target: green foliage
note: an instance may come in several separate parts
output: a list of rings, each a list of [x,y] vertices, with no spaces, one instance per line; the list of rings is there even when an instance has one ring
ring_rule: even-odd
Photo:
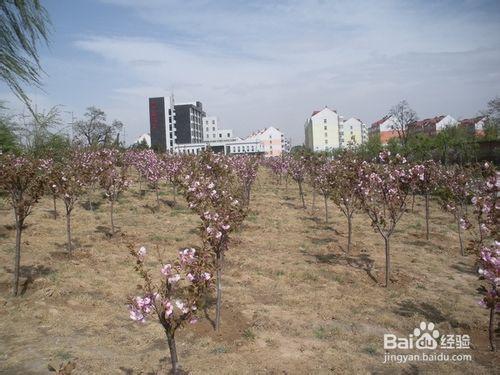
[[[10,117],[0,113],[0,153],[9,152],[17,153],[20,151],[20,147],[19,142],[16,135],[14,131],[16,125],[12,121]]]
[[[40,82],[40,74],[41,68],[38,53],[38,47],[41,42],[47,42],[50,22],[48,13],[38,0],[0,0],[0,79],[6,83],[17,97],[21,99],[31,110],[29,99],[21,86],[25,84],[38,86]]]

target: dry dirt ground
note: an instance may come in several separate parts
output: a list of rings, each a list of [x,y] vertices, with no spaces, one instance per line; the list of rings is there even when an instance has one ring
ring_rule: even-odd
[[[221,334],[215,334],[207,318],[177,333],[179,359],[183,369],[193,374],[492,374],[498,371],[498,359],[489,352],[486,338],[487,312],[479,307],[473,256],[460,257],[456,227],[451,216],[432,204],[431,240],[427,242],[424,235],[423,202],[417,199],[414,211],[405,214],[392,241],[392,281],[389,288],[383,288],[384,270],[383,240],[371,228],[365,215],[360,213],[354,217],[354,247],[350,255],[345,254],[347,222],[330,202],[330,223],[326,226],[320,200],[314,215],[311,209],[312,193],[306,189],[308,210],[301,209],[296,184],[278,185],[268,171],[261,171],[254,188],[250,214],[243,228],[237,233],[228,253],[223,283],[223,309]],[[22,244],[23,295],[13,299],[9,294],[15,237],[12,212],[4,202],[0,215],[0,374],[45,374],[49,363],[55,367],[72,359],[77,364],[74,374],[145,374],[166,373],[169,368],[168,348],[160,325],[154,319],[141,326],[129,320],[125,297],[135,293],[139,279],[132,269],[133,261],[126,248],[129,243],[163,248],[174,257],[178,248],[199,244],[196,232],[198,220],[181,201],[174,209],[167,204],[172,196],[166,186],[161,196],[164,206],[155,213],[155,195],[150,191],[142,198],[136,186],[120,199],[115,217],[120,233],[111,239],[106,234],[109,228],[108,209],[105,200],[92,212],[81,205],[74,211],[73,232],[77,249],[71,258],[65,254],[65,222],[63,217],[53,220],[51,199],[43,198],[27,221]],[[405,337],[422,321],[433,321],[442,334],[470,334],[473,348],[457,352],[472,355],[472,362],[384,364],[383,333],[392,333]],[[214,313],[211,309],[207,315],[212,320]]]

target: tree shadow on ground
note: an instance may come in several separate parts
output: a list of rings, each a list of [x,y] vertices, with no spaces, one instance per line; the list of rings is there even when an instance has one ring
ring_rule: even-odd
[[[104,234],[106,237],[107,238],[112,238],[113,236],[113,234],[111,232],[111,228],[107,226],[98,225],[96,228],[95,232]],[[121,227],[115,226],[115,231],[114,236],[121,232]]]
[[[467,264],[463,262],[459,262],[453,265],[450,267],[460,272],[473,275],[477,275],[477,271],[475,266],[472,266]]]
[[[464,323],[460,323],[456,320],[448,315],[444,313],[434,306],[428,303],[424,302],[416,302],[409,300],[405,300],[398,303],[398,307],[392,311],[399,315],[406,317],[411,317],[416,314],[423,316],[427,321],[435,323],[449,322],[453,328],[459,327],[468,328],[468,324]]]
[[[28,266],[24,265],[20,267],[20,279],[26,279],[21,284],[21,288],[20,295],[24,295],[31,284],[37,279],[43,276],[47,276],[48,275],[56,272],[55,270],[49,267],[42,265],[30,265]],[[13,274],[14,270],[11,268],[4,266],[5,273]]]
[[[99,209],[102,204],[102,201],[95,201],[97,202],[91,201],[86,201],[79,204],[84,209],[88,211],[95,211]]]
[[[377,278],[372,274],[373,269],[374,261],[368,254],[361,254],[357,256],[352,255],[342,254],[328,253],[330,254],[308,254],[315,258],[317,263],[340,265],[344,266],[348,266],[365,271],[372,281],[378,283]],[[314,262],[308,261],[310,263]]]

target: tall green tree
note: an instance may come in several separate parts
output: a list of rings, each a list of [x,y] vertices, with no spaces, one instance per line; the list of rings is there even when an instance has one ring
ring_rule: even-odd
[[[38,51],[39,45],[48,42],[50,21],[48,13],[38,0],[0,0],[0,79],[6,83],[17,97],[21,99],[31,111],[30,101],[23,88],[24,85],[40,86],[40,74],[42,70]]]

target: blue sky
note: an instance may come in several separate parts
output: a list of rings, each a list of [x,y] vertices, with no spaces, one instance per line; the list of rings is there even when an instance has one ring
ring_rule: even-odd
[[[43,90],[27,89],[39,109],[47,109],[54,105],[64,105],[63,109],[80,117],[88,106],[94,105],[103,109],[111,120],[116,118],[125,122],[128,143],[148,129],[147,97],[174,93],[177,102],[202,101],[208,114],[218,116],[223,127],[233,128],[236,135],[244,136],[255,130],[272,125],[282,129],[295,145],[303,142],[303,123],[312,111],[328,105],[345,117],[358,117],[368,124],[380,118],[399,100],[406,98],[421,118],[448,113],[457,118],[473,116],[486,106],[488,100],[500,94],[500,1],[343,1],[309,0],[280,1],[200,0],[171,1],[167,0],[74,0],[70,1],[44,0],[54,24],[50,46],[41,50],[41,61],[45,70]],[[20,110],[20,105],[4,85],[0,83],[0,97],[14,110]]]

